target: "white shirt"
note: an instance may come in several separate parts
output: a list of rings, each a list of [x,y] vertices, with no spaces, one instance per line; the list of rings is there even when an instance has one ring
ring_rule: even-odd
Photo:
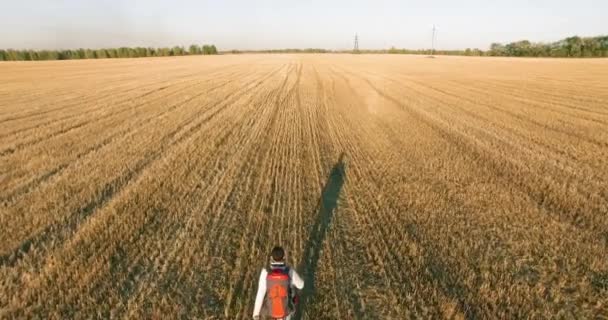
[[[254,317],[259,316],[264,300],[267,288],[266,285],[266,278],[268,274],[267,269],[262,269],[259,279],[258,284],[258,289],[255,302],[253,314]],[[300,290],[302,290],[304,286],[304,282],[295,270],[291,268],[289,268],[290,285]]]

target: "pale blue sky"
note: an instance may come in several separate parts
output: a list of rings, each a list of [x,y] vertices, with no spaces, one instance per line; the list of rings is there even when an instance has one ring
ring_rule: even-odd
[[[448,49],[472,47],[487,48],[491,42],[506,42],[524,39],[535,41],[552,41],[573,35],[590,36],[608,33],[608,0],[580,0],[576,1],[546,0],[515,0],[496,2],[480,0],[428,0],[397,1],[391,0],[363,1],[358,0],[310,1],[270,0],[253,1],[239,0],[212,1],[110,0],[56,0],[13,1],[3,0],[0,6],[0,48],[56,48],[188,45],[192,43],[214,43],[221,49],[306,48],[346,49],[352,47],[354,34],[359,33],[361,48],[387,48],[391,46],[413,48],[430,47],[432,24],[438,27],[437,47]]]

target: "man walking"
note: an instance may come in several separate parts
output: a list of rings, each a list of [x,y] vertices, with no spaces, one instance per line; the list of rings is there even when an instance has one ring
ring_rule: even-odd
[[[265,307],[265,315],[268,315],[271,319],[282,320],[290,320],[295,310],[295,306],[297,302],[296,289],[302,290],[304,286],[304,282],[297,272],[288,266],[285,261],[285,252],[282,247],[278,246],[273,248],[270,258],[270,269],[262,269],[259,280],[253,315],[254,319],[259,319],[263,304]]]

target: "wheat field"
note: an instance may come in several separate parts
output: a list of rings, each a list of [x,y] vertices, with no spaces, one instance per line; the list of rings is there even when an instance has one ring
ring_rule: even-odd
[[[608,60],[483,58],[376,55],[252,55],[0,63],[0,318],[250,319],[259,274],[273,245],[284,245],[289,262],[304,276],[305,284],[297,319],[432,319],[608,318]]]

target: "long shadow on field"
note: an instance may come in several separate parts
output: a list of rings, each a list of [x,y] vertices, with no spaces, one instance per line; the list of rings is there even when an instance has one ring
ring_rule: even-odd
[[[344,153],[342,153],[330,173],[319,200],[317,217],[310,234],[304,251],[304,255],[300,265],[300,270],[303,270],[303,276],[305,284],[303,291],[300,297],[300,302],[294,316],[295,320],[301,319],[304,310],[307,302],[315,292],[315,278],[321,251],[326,235],[328,228],[331,223],[345,179],[345,174]]]

